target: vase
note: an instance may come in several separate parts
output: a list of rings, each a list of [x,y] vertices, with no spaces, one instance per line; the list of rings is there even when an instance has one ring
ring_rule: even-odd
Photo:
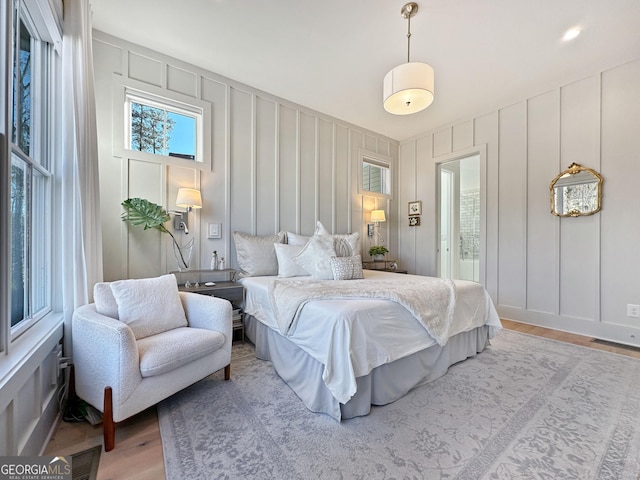
[[[382,254],[377,254],[379,255],[374,255],[374,257],[373,257],[375,262],[379,262],[384,261],[384,255]]]
[[[188,271],[189,269],[190,263],[192,256],[195,238],[189,239],[189,241],[182,245],[178,245],[177,241],[174,240],[173,245],[174,254],[176,259],[177,267],[180,272]]]

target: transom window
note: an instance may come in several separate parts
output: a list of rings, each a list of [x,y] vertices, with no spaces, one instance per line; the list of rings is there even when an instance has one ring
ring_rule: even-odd
[[[127,114],[127,135],[125,141],[125,148],[129,150],[202,162],[202,111],[196,107],[178,105],[169,101],[138,92],[127,91],[125,99],[125,106]]]
[[[391,165],[390,161],[377,156],[375,157],[365,152],[362,157],[360,190],[367,193],[387,197],[391,197]]]

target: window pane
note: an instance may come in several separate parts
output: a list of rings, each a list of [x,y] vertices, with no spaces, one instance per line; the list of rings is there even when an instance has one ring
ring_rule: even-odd
[[[51,215],[48,177],[34,169],[32,191],[33,198],[32,223],[32,265],[31,269],[32,275],[31,281],[32,297],[32,310],[34,314],[48,306],[48,284],[50,259],[49,250],[50,242],[46,241],[50,238],[50,221]]]
[[[196,149],[196,119],[193,117],[173,112],[168,112],[167,117],[173,128],[167,137],[168,155],[182,158],[195,159]]]
[[[131,149],[156,154],[164,155],[166,142],[166,112],[159,108],[132,102],[131,107]],[[172,125],[171,124],[168,129],[170,133]]]
[[[364,191],[374,192],[386,194],[390,194],[388,180],[389,169],[381,166],[372,164],[365,161],[363,163],[363,176],[362,183]]]
[[[134,150],[153,154],[176,157],[191,160],[196,160],[198,138],[197,134],[199,114],[183,110],[173,105],[165,105],[159,100],[149,100],[149,104],[143,99],[132,96],[127,99],[130,110],[130,139],[125,147]]]
[[[29,168],[24,162],[14,155],[12,159],[11,178],[11,202],[10,206],[11,212],[11,323],[12,327],[29,316],[28,289],[28,247],[29,241],[27,228],[28,220],[29,176]]]
[[[32,69],[32,38],[24,23],[20,20],[19,25],[18,50],[17,53],[18,57],[16,62],[14,51],[14,70],[13,101],[13,140],[25,154],[30,155],[31,135],[31,107],[32,103],[31,99]]]

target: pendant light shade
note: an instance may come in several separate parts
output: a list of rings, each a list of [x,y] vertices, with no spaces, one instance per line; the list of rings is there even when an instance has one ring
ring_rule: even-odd
[[[384,107],[387,112],[398,115],[412,114],[420,111],[428,107],[434,101],[434,70],[430,65],[418,62],[410,62],[398,66],[389,71],[384,78],[383,89]]]
[[[387,112],[398,115],[404,115],[416,113],[428,107],[434,101],[434,70],[429,64],[410,61],[410,39],[411,35],[410,26],[411,18],[417,14],[418,6],[415,2],[404,4],[401,10],[401,16],[408,20],[407,41],[407,63],[398,66],[389,71],[384,78],[383,87],[383,102],[384,108]]]

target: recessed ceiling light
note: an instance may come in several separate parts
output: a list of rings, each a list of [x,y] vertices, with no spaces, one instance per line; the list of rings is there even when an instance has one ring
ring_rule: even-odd
[[[581,29],[578,27],[573,27],[569,29],[568,29],[562,37],[563,41],[569,41],[574,39],[581,33]]]

